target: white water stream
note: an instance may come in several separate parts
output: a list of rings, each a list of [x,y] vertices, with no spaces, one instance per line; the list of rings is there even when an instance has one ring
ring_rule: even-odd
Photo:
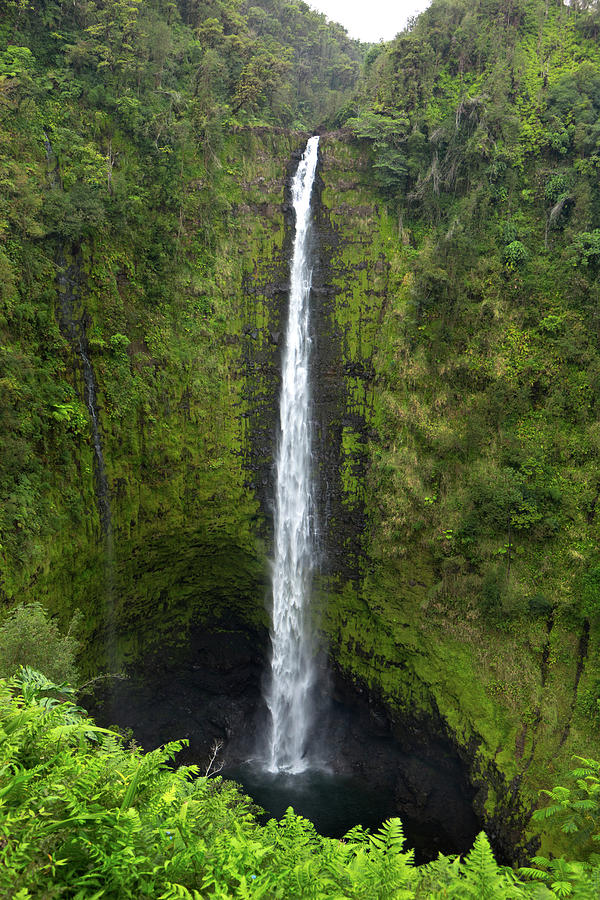
[[[273,564],[272,655],[270,678],[266,699],[271,716],[271,726],[266,765],[270,772],[300,773],[307,768],[306,741],[311,722],[311,692],[315,680],[314,661],[314,643],[308,608],[315,556],[311,446],[309,363],[310,354],[309,304],[312,276],[310,248],[311,197],[318,157],[318,137],[311,137],[292,183],[292,197],[296,220],[290,280],[289,314],[282,370],[282,385],[280,401],[280,438],[276,468],[275,551]]]

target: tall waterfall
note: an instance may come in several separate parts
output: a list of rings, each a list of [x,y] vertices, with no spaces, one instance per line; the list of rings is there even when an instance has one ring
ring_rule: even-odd
[[[275,546],[272,583],[273,591],[271,640],[272,654],[270,681],[266,698],[271,715],[271,729],[267,766],[270,771],[296,773],[306,770],[305,744],[311,719],[311,694],[314,681],[314,649],[308,607],[314,561],[309,364],[311,341],[309,331],[309,301],[312,277],[310,249],[311,196],[318,157],[318,136],[309,140],[293,181],[292,192],[296,222],[290,281],[289,314],[282,370],[282,384],[280,402],[280,438],[276,469]]]

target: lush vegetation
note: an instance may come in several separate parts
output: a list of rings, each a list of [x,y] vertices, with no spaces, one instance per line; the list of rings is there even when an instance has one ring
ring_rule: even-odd
[[[374,176],[396,211],[399,241],[404,245],[395,300],[389,317],[392,352],[387,344],[378,362],[387,393],[373,475],[387,551],[402,557],[421,545],[436,559],[438,600],[474,599],[489,619],[547,617],[556,606],[581,619],[599,612],[597,527],[599,382],[597,245],[600,222],[599,158],[600,48],[597,38],[598,9],[593,3],[581,13],[560,3],[540,4],[534,0],[434,3],[409,29],[388,45],[371,49],[366,61],[366,79],[350,125],[357,137],[372,147]],[[540,553],[552,563],[540,578]]]
[[[77,653],[81,648],[76,636],[80,617],[75,613],[67,633],[63,635],[54,619],[50,618],[45,608],[39,602],[17,606],[11,609],[0,624],[0,677],[6,678],[16,675],[23,666],[29,666],[41,671],[54,682],[76,684],[78,679],[76,660]]]
[[[4,399],[0,413],[0,479],[1,589],[10,598],[39,568],[48,566],[49,549],[64,528],[77,534],[62,553],[75,553],[89,538],[88,500],[94,492],[93,459],[88,446],[88,415],[78,380],[82,340],[102,386],[101,401],[117,442],[139,457],[140,448],[127,426],[160,431],[148,441],[148,457],[138,464],[160,476],[176,449],[162,425],[165,409],[214,409],[225,373],[220,339],[231,303],[231,266],[216,268],[217,249],[224,236],[235,230],[234,181],[243,171],[227,144],[228,134],[247,125],[314,126],[347,97],[357,78],[361,47],[340,28],[302,4],[192,3],[112,1],[104,3],[8,2],[0,26],[0,227],[0,373]],[[199,374],[192,370],[198,346],[206,363]],[[125,488],[132,475],[128,468],[114,475]],[[188,453],[197,456],[198,441],[193,437]],[[205,457],[214,457],[215,446],[205,448]]]
[[[356,667],[373,664],[400,693],[399,646],[418,658],[405,628],[413,589],[419,618],[434,634],[426,663],[439,683],[432,659],[441,660],[458,706],[470,701],[506,757],[498,764],[539,786],[549,782],[539,761],[591,755],[600,722],[599,612],[600,376],[598,305],[600,290],[600,20],[597,6],[528,0],[438,0],[394,42],[366,49],[304,4],[283,0],[101,0],[7,0],[0,27],[0,596],[5,611],[21,598],[46,599],[70,621],[74,604],[87,603],[84,627],[100,647],[105,583],[114,579],[134,596],[118,615],[168,617],[161,604],[179,577],[184,622],[192,620],[191,603],[240,611],[256,593],[264,567],[250,524],[257,508],[240,471],[237,422],[241,295],[256,275],[256,260],[279,254],[280,170],[305,137],[297,131],[324,125],[341,129],[371,160],[369,187],[379,206],[388,292],[377,331],[366,491],[371,542],[362,593],[330,603],[341,633],[354,610],[361,641],[372,630],[374,654],[343,642]],[[200,896],[597,897],[598,765],[587,757],[532,821],[545,834],[555,828],[577,862],[543,858],[517,875],[497,866],[483,836],[466,859],[415,867],[394,821],[374,838],[355,831],[342,845],[319,837],[294,815],[261,829],[236,789],[168,766],[176,746],[144,756],[98,728],[42,678],[28,670],[2,687],[2,890],[51,896]],[[58,683],[77,680],[75,630],[63,637],[38,604],[5,615],[0,631],[0,676],[30,664]],[[103,540],[82,353],[92,362],[113,515],[113,541]],[[439,701],[437,708],[459,735],[468,733]],[[406,703],[428,705],[417,687],[403,692]],[[496,722],[509,709],[511,745]],[[204,532],[183,536],[198,519]],[[196,565],[205,593],[190,579]],[[561,675],[572,666],[574,685]]]
[[[250,802],[231,783],[200,776],[197,767],[172,768],[170,764],[181,745],[177,741],[145,755],[134,745],[125,746],[119,735],[97,726],[68,698],[69,688],[54,684],[33,669],[23,668],[18,678],[0,681],[0,741],[2,749],[0,776],[0,892],[22,900],[30,897],[125,898],[279,898],[305,900],[324,898],[379,900],[433,898],[505,900],[521,898],[592,898],[597,896],[600,872],[593,864],[542,861],[518,874],[496,863],[485,834],[480,834],[465,859],[440,857],[435,862],[416,868],[411,850],[405,850],[401,822],[392,818],[373,836],[356,827],[341,841],[319,837],[311,823],[289,811],[281,821],[272,820],[264,827],[257,825]],[[592,809],[598,829],[598,797]],[[597,763],[592,773],[597,784]]]
[[[600,607],[597,503],[600,469],[597,440],[599,416],[598,269],[594,260],[600,219],[597,129],[600,75],[597,5],[528,2],[435,2],[390,44],[369,50],[357,99],[340,117],[371,157],[371,173],[394,219],[387,223],[390,294],[374,354],[376,386],[367,491],[371,530],[370,557],[360,602],[371,605],[369,618],[355,601],[355,619],[338,644],[395,660],[398,642],[408,647],[403,660],[418,673],[397,691],[397,672],[357,662],[371,682],[423,705],[424,681],[457,730],[464,729],[465,709],[473,709],[474,730],[481,729],[534,803],[550,768],[562,779],[573,754],[593,756],[597,747],[600,674],[598,632]],[[553,832],[554,819],[543,819],[542,832]],[[451,699],[456,682],[462,684],[456,703]],[[345,609],[334,624],[344,630]],[[411,661],[426,648],[426,662]],[[562,850],[572,842],[565,832]]]

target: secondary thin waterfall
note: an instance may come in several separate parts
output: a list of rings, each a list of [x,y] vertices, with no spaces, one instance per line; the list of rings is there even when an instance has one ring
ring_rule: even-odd
[[[270,771],[297,773],[306,769],[305,745],[311,719],[311,691],[314,681],[314,650],[308,608],[314,561],[313,508],[312,485],[309,362],[311,341],[309,331],[309,301],[312,277],[310,251],[311,197],[318,157],[318,137],[311,137],[292,183],[292,196],[296,222],[290,281],[289,314],[282,370],[282,384],[280,402],[280,438],[276,468],[275,549],[273,566],[272,651],[270,682],[266,698],[271,716],[271,727],[267,766]]]

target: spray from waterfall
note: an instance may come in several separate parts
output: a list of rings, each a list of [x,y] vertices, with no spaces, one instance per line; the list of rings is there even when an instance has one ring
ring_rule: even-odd
[[[315,679],[314,640],[309,613],[309,603],[315,555],[310,412],[311,407],[309,369],[311,343],[309,325],[309,305],[312,277],[310,253],[311,199],[318,157],[318,137],[312,137],[308,142],[292,184],[292,197],[295,214],[295,235],[290,276],[289,312],[283,361],[280,406],[280,436],[276,468],[275,516],[275,541],[272,583],[273,590],[271,639],[272,651],[270,678],[266,699],[271,716],[271,723],[267,759],[268,771],[298,773],[307,769],[306,744],[311,725],[312,695]]]

